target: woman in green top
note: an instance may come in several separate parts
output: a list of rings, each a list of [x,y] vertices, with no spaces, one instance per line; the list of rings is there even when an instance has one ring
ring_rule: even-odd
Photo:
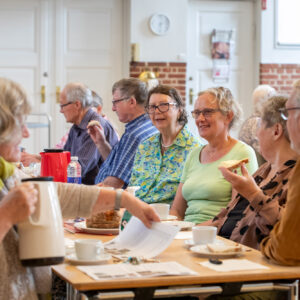
[[[238,103],[234,101],[233,97],[229,89],[221,87],[207,89],[200,93],[192,113],[199,131],[201,137],[207,140],[208,144],[193,150],[188,156],[172,207],[170,213],[176,216],[180,219],[197,223],[203,222],[212,218],[218,213],[221,208],[225,207],[231,198],[231,185],[223,177],[217,166],[223,161],[248,158],[249,162],[246,166],[251,174],[256,170],[258,166],[254,150],[249,146],[231,137],[229,132],[235,122],[239,119],[241,112]]]
[[[129,186],[139,186],[140,188],[136,193],[137,197],[148,203],[171,203],[174,199],[178,185],[180,181],[184,163],[189,152],[193,149],[199,146],[198,138],[194,137],[188,129],[186,125],[187,121],[187,114],[184,107],[184,103],[176,89],[165,85],[161,85],[154,88],[149,92],[148,99],[146,103],[146,110],[154,126],[158,129],[159,133],[151,137],[140,144],[137,151],[131,176]],[[131,216],[126,212],[123,218],[122,225],[126,224]]]

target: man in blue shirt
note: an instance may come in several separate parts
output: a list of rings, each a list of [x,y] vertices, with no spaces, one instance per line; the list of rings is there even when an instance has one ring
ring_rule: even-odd
[[[116,112],[120,122],[125,123],[125,131],[120,140],[114,147],[110,146],[105,139],[103,127],[94,126],[89,129],[90,135],[102,156],[105,160],[100,169],[95,181],[96,184],[101,182],[104,185],[119,188],[126,187],[129,181],[137,148],[140,143],[154,134],[158,132],[146,114],[144,108],[148,94],[147,87],[145,83],[135,78],[123,79],[115,83],[112,88],[112,93],[113,97],[112,104],[112,110]]]
[[[91,120],[95,120],[99,122],[103,129],[103,136],[106,142],[112,147],[118,142],[118,138],[113,128],[110,123],[94,111],[91,106],[93,99],[91,90],[81,83],[69,83],[64,88],[60,96],[60,112],[64,114],[66,121],[73,124],[70,130],[67,141],[63,149],[71,152],[71,156],[78,156],[79,162],[82,168],[82,183],[87,184],[94,184],[95,178],[104,159],[98,151],[93,141],[88,134],[87,125]]]

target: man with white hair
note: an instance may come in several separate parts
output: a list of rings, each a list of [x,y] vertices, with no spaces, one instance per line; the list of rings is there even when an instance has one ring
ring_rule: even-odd
[[[254,90],[252,96],[252,100],[254,108],[254,112],[249,118],[245,120],[241,127],[238,139],[250,145],[255,150],[257,157],[259,165],[265,162],[260,153],[259,143],[256,134],[257,129],[258,125],[258,121],[261,114],[261,110],[263,105],[268,99],[276,94],[276,90],[272,87],[268,85],[258,85]]]
[[[300,226],[300,159],[299,157],[289,180],[289,184],[286,207],[280,220],[274,227],[269,236],[262,241],[261,246],[261,251],[265,256],[278,263],[286,265],[300,265],[300,236],[299,234]],[[300,79],[294,83],[292,93],[289,99],[286,103],[286,107],[281,112],[282,117],[287,120],[287,128],[288,130],[292,148],[300,155]]]
[[[81,83],[70,83],[65,86],[60,95],[60,112],[64,114],[66,121],[73,124],[70,130],[67,141],[63,149],[66,151],[70,151],[72,156],[78,156],[79,162],[82,168],[82,183],[87,184],[93,184],[100,167],[104,160],[98,150],[92,139],[90,137],[87,131],[87,125],[92,120],[98,121],[101,125],[104,131],[104,135],[106,140],[112,147],[118,142],[118,138],[111,124],[107,121],[91,108],[93,99],[91,90]]]

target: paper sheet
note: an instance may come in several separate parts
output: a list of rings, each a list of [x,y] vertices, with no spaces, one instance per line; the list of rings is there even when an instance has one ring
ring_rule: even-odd
[[[198,273],[188,268],[187,268],[176,262],[166,262],[162,263],[145,263],[137,265],[127,264],[126,263],[114,265],[90,266],[78,266],[77,268],[81,271],[85,273],[92,278],[96,280],[110,279],[129,278],[151,277],[158,276],[166,276],[189,275],[198,275]]]
[[[269,268],[263,265],[250,261],[247,259],[224,259],[220,265],[213,264],[208,261],[203,262],[199,262],[199,264],[205,267],[221,272],[237,271],[250,270],[258,270],[269,269]]]
[[[116,238],[109,242],[105,244],[105,250],[109,253],[120,258],[126,258],[124,257],[134,256],[148,258],[152,258],[156,256],[165,250],[170,244],[179,230],[179,227],[172,226],[165,223],[157,222],[153,223],[151,229],[148,229],[140,220],[135,217],[132,217],[129,222],[121,233]]]
[[[175,239],[191,239],[193,238],[192,233],[192,231],[181,231],[176,234]]]

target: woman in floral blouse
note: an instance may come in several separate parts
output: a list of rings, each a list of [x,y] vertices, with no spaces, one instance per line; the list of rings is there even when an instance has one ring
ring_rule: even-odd
[[[168,86],[160,85],[150,91],[146,105],[146,110],[154,126],[158,129],[159,133],[146,140],[140,145],[136,154],[129,186],[139,186],[140,188],[136,193],[137,197],[148,203],[167,203],[171,204],[175,196],[183,168],[184,163],[188,154],[191,150],[199,145],[198,139],[193,136],[186,126],[187,120],[187,114],[184,107],[184,104],[177,90]],[[129,219],[129,215],[125,213],[122,224]]]

